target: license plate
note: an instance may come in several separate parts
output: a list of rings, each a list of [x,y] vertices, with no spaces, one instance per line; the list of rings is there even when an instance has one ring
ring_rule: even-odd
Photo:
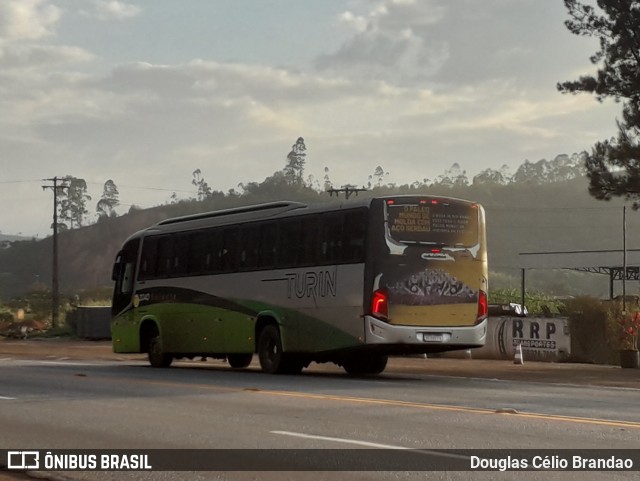
[[[442,342],[443,338],[444,337],[440,334],[423,334],[422,337],[423,342]]]

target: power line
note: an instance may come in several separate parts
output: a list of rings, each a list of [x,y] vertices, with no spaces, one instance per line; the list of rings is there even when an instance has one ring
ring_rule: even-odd
[[[173,192],[192,193],[195,191],[193,190],[170,189],[168,188],[148,187],[144,186],[132,186],[128,185],[116,184],[118,188],[125,188],[132,189],[147,190],[160,191]],[[96,185],[103,185],[103,183],[93,182],[87,182],[87,184]]]
[[[119,188],[121,187],[130,189],[147,190],[159,191],[174,192],[189,193],[193,193],[193,190],[174,189],[168,188],[153,187],[143,186],[137,186],[117,184]],[[0,181],[0,184],[9,184],[30,183],[41,182],[43,179],[29,179],[25,180],[16,180]],[[105,183],[97,182],[85,182],[89,185],[103,186]],[[57,177],[61,182],[65,178]]]
[[[43,180],[41,179],[32,179],[28,180],[14,180],[4,181],[0,181],[0,184],[10,184],[25,183],[40,182]]]

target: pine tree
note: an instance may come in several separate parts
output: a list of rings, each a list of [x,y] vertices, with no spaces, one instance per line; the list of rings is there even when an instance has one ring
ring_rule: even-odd
[[[617,122],[618,132],[616,138],[597,142],[586,156],[585,164],[590,182],[589,191],[596,198],[606,200],[618,195],[634,201],[634,207],[638,207],[640,200],[640,0],[597,0],[598,8],[573,0],[564,0],[571,19],[564,23],[573,34],[599,38],[600,48],[590,59],[593,64],[599,65],[596,76],[582,76],[578,80],[559,83],[557,88],[563,93],[574,93],[585,92],[593,94],[600,101],[610,97],[622,103],[622,119]]]
[[[59,205],[59,218],[62,223],[68,222],[68,228],[78,227],[83,225],[85,215],[90,212],[86,208],[86,203],[92,199],[87,193],[87,185],[85,180],[68,175],[63,179],[67,187],[63,189],[58,193]]]
[[[306,153],[306,146],[302,137],[299,137],[296,142],[292,147],[292,149],[287,156],[287,163],[283,171],[284,174],[289,184],[296,184],[301,185],[303,183]]]
[[[110,179],[105,182],[102,195],[96,206],[96,210],[100,218],[111,217],[115,217],[116,215],[115,209],[119,204],[119,193],[116,185],[112,179]]]
[[[208,198],[212,195],[212,190],[208,184],[203,178],[202,173],[200,169],[197,169],[192,173],[193,177],[192,184],[197,187],[197,200],[202,201]]]

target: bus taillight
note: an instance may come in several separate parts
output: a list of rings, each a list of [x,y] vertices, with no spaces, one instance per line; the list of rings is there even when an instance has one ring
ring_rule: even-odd
[[[478,324],[486,319],[488,314],[488,300],[486,292],[479,290],[478,301],[477,319],[476,324]]]
[[[371,314],[374,316],[386,319],[388,316],[388,295],[385,289],[380,289],[375,291],[374,291],[371,304]]]

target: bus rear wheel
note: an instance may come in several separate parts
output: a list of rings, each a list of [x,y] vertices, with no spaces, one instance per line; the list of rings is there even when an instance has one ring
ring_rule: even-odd
[[[304,366],[302,362],[290,355],[283,353],[280,333],[278,328],[274,325],[266,325],[261,332],[258,341],[258,352],[261,368],[265,373],[276,374],[296,374],[300,373]]]
[[[252,360],[253,356],[252,354],[231,354],[227,356],[227,360],[232,368],[238,369],[245,368],[249,366]]]
[[[159,333],[150,339],[148,349],[148,359],[151,366],[159,368],[165,368],[170,366],[173,360],[173,356],[164,352],[162,348],[162,344],[161,339]]]
[[[383,372],[386,367],[388,360],[388,356],[384,355],[373,355],[371,356],[361,355],[351,357],[345,360],[343,364],[343,367],[348,374],[352,376],[356,376],[377,375]]]

